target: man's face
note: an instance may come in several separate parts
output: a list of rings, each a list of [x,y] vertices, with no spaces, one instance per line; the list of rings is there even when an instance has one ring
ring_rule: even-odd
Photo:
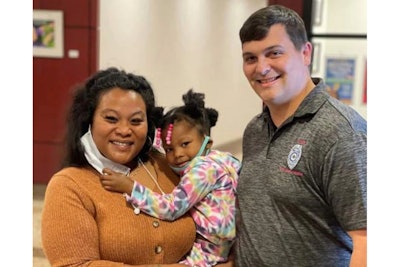
[[[304,89],[309,78],[309,74],[308,67],[311,62],[311,44],[307,43],[298,51],[290,39],[283,24],[274,24],[270,29],[267,36],[263,40],[246,42],[242,44],[243,67],[243,71],[251,86],[263,101],[266,105],[278,105],[285,104],[289,102]]]

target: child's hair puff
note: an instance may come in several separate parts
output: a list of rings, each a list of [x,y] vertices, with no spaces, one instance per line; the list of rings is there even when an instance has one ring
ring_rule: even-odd
[[[158,121],[155,117],[156,127],[164,129],[170,124],[172,124],[177,121],[181,121],[183,120],[198,128],[200,134],[210,136],[211,128],[215,126],[218,118],[218,111],[212,108],[205,108],[205,101],[204,103],[205,94],[203,93],[194,92],[192,88],[186,93],[182,97],[184,104],[183,106],[176,107],[168,111],[164,116],[160,116]],[[164,108],[158,107],[155,110],[163,112]]]

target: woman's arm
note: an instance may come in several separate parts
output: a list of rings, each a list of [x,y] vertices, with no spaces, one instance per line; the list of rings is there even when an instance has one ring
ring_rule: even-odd
[[[94,218],[95,210],[89,199],[80,191],[80,187],[73,181],[67,177],[59,175],[52,178],[47,186],[46,191],[42,216],[42,243],[45,254],[52,266],[82,266],[86,265],[90,262],[92,266],[97,266],[122,267],[124,263],[111,262],[100,260],[99,250],[99,239],[96,221]]]

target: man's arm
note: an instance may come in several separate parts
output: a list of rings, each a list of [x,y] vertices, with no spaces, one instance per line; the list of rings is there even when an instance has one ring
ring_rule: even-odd
[[[367,231],[366,229],[363,229],[359,230],[349,231],[348,233],[352,239],[353,243],[353,252],[351,257],[350,266],[351,267],[366,267],[367,265]]]

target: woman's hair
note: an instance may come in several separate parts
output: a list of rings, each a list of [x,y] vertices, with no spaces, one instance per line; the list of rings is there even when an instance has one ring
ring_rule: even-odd
[[[212,108],[205,108],[204,97],[206,96],[202,93],[196,93],[191,89],[186,93],[182,97],[184,104],[183,106],[176,107],[170,110],[163,116],[158,116],[159,120],[156,120],[156,127],[159,128],[164,129],[175,122],[181,121],[185,121],[198,129],[200,135],[205,135],[210,136],[211,131],[211,127],[215,126],[218,118],[218,111]],[[158,107],[157,110],[158,114],[162,114],[163,109]]]
[[[304,22],[300,16],[293,10],[280,5],[271,5],[260,9],[252,14],[244,23],[239,32],[240,39],[242,44],[251,41],[257,41],[261,40],[268,35],[270,27],[276,24],[280,24],[284,25],[287,33],[297,50],[300,50],[301,48],[308,40]]]
[[[145,103],[148,123],[148,130],[147,137],[153,138],[155,130],[153,119],[153,113],[155,106],[155,101],[152,87],[144,77],[124,72],[126,71],[112,67],[96,72],[93,76],[89,77],[84,84],[79,84],[74,93],[71,106],[67,115],[67,128],[65,144],[66,148],[62,167],[73,166],[79,167],[88,165],[80,139],[88,130],[90,124],[92,124],[95,111],[99,103],[99,99],[103,94],[116,87],[124,90],[133,91],[141,95]],[[138,156],[144,161],[148,160],[148,153],[152,147],[152,142],[148,141],[143,147]]]

